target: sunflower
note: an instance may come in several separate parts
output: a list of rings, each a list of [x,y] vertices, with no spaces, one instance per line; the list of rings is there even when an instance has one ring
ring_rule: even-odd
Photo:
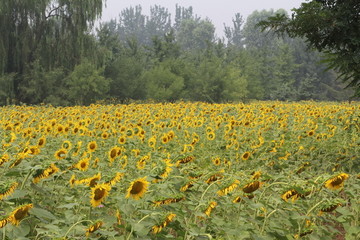
[[[90,163],[90,158],[84,158],[82,159],[78,162],[78,163],[73,166],[81,171],[87,171],[88,168]]]
[[[148,146],[151,148],[155,149],[156,141],[156,137],[154,136],[150,138],[149,138],[148,142]]]
[[[321,215],[326,212],[329,213],[327,212],[331,212],[333,211],[338,207],[342,205],[341,203],[335,203],[337,204],[333,204],[325,206],[326,207],[321,208],[319,215]]]
[[[207,139],[210,141],[214,140],[216,136],[215,133],[216,132],[208,132],[207,135]]]
[[[100,181],[101,177],[101,173],[98,173],[92,177],[86,179],[87,185],[91,187],[95,187],[96,186],[98,181]]]
[[[145,160],[142,158],[138,160],[136,164],[137,169],[141,170],[145,168],[146,164],[146,160]]]
[[[103,224],[103,222],[99,220],[99,221],[96,222],[89,227],[86,231],[86,237],[87,237],[92,233],[98,230]]]
[[[8,218],[3,218],[5,219],[1,219],[0,222],[0,229],[6,226],[8,222]]]
[[[307,132],[307,134],[309,137],[314,136],[315,132],[314,130],[311,130]]]
[[[182,164],[188,163],[195,160],[195,156],[188,156],[186,157],[185,157],[181,159],[176,162],[176,167],[179,167],[181,163]]]
[[[16,182],[12,183],[10,187],[4,189],[0,189],[0,200],[1,200],[7,197],[8,196],[10,196],[15,190],[18,185],[18,184],[19,183]]]
[[[58,149],[60,150],[56,151],[54,155],[56,159],[60,160],[65,158],[67,154],[67,150],[65,149]]]
[[[73,187],[74,186],[76,182],[76,178],[75,174],[73,174],[70,179],[69,182],[70,186]]]
[[[217,202],[213,201],[212,201],[204,212],[206,216],[207,215],[209,218],[210,216],[210,215],[213,209],[217,206]]]
[[[325,182],[325,187],[331,190],[336,190],[342,188],[344,184],[344,181],[349,178],[349,175],[345,173],[341,173],[336,176],[332,178],[331,178]]]
[[[111,186],[115,185],[118,181],[119,182],[124,175],[124,173],[117,172],[115,176],[116,177],[114,177],[110,180],[107,182]]]
[[[4,164],[5,162],[9,161],[10,158],[8,154],[4,154],[0,159],[0,166]]]
[[[152,227],[152,233],[155,234],[160,233],[164,227],[165,228],[170,222],[174,221],[173,220],[176,216],[176,214],[170,213],[171,214],[167,215],[165,219],[160,225],[156,225]]]
[[[75,150],[72,155],[75,156],[77,156],[79,153],[82,145],[82,141],[78,141],[80,142],[77,142],[75,149]]]
[[[184,144],[183,147],[182,153],[192,152],[194,150],[194,146],[190,144]]]
[[[107,132],[103,132],[101,135],[101,138],[105,140],[109,138],[110,136],[111,135]]]
[[[121,157],[119,163],[121,164],[121,168],[124,169],[126,168],[124,167],[126,167],[128,163],[128,159],[127,155],[125,155]]]
[[[62,143],[62,149],[70,150],[72,147],[72,143],[70,141],[66,140]]]
[[[59,134],[63,132],[64,130],[64,126],[60,124],[59,123],[56,127],[56,132]]]
[[[261,185],[262,184],[258,181],[253,181],[255,182],[252,182],[246,185],[242,188],[243,192],[247,193],[251,193],[257,190]]]
[[[14,210],[9,216],[8,219],[9,223],[10,222],[14,225],[19,225],[20,221],[25,218],[28,214],[29,210],[33,207],[33,204],[26,204],[28,205],[23,205]]]
[[[239,186],[237,185],[241,182],[239,180],[235,180],[232,184],[218,191],[217,194],[220,196],[224,196],[233,191]]]
[[[135,158],[136,157],[140,155],[140,150],[138,149],[132,149],[131,151]]]
[[[38,146],[29,146],[29,154],[34,155],[36,155],[40,153],[40,150]]]
[[[215,166],[219,166],[221,163],[221,159],[218,157],[217,157],[212,160],[212,161]]]
[[[224,176],[220,173],[217,173],[213,175],[208,178],[205,182],[208,184],[209,184],[215,181],[221,180]]]
[[[40,180],[48,178],[52,175],[60,171],[60,169],[56,167],[57,166],[53,163],[52,162],[51,166],[35,175],[34,180],[33,178],[33,183],[38,183]]]
[[[162,145],[163,144],[164,144],[168,143],[170,139],[169,139],[167,135],[164,134],[161,138]]]
[[[180,202],[180,201],[185,200],[185,197],[181,196],[177,196],[179,197],[167,198],[159,200],[153,201],[154,206],[157,207],[162,205],[166,205],[168,204]]]
[[[128,189],[127,188],[127,193],[126,198],[128,198],[130,197],[136,200],[138,200],[144,195],[148,188],[149,183],[150,182],[146,181],[146,177],[142,177],[144,178],[139,178],[130,183],[130,185]]]
[[[92,142],[88,143],[87,147],[90,152],[94,152],[97,148],[97,144],[96,141],[90,141]]]
[[[262,174],[261,171],[256,171],[251,174],[253,176],[250,178],[256,180],[260,178],[261,174]]]
[[[121,225],[121,214],[119,210],[117,208],[116,212],[115,216],[116,215],[118,225]]]
[[[118,155],[118,153],[117,155],[118,151],[121,151],[119,147],[115,146],[108,152],[108,155],[110,162],[113,162]]]
[[[294,202],[300,197],[304,197],[305,196],[299,193],[294,189],[290,190],[284,193],[281,197],[283,200],[287,202],[290,198],[291,199],[293,203]]]
[[[159,178],[154,179],[154,180],[152,181],[156,183],[161,181],[168,177],[169,175],[172,171],[173,170],[172,167],[174,164],[171,163],[171,159],[165,159],[163,160],[165,164],[165,168],[161,174],[160,173]]]
[[[95,207],[99,206],[104,200],[108,195],[110,190],[111,190],[111,186],[107,184],[103,183],[104,184],[99,184],[92,188],[91,189],[91,201],[90,201],[92,206]]]
[[[119,144],[125,144],[126,142],[126,137],[127,136],[123,135],[119,137],[118,140]]]
[[[46,138],[44,137],[42,137],[38,139],[38,141],[37,146],[41,148],[42,146],[43,148],[46,143]]]
[[[248,160],[251,154],[249,153],[251,152],[247,152],[243,153],[243,154],[241,158],[243,159],[241,160]]]
[[[186,191],[190,188],[194,186],[194,181],[191,181],[181,187],[180,190],[181,192],[185,192]]]

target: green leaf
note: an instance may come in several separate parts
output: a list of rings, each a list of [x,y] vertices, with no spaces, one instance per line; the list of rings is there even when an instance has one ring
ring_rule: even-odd
[[[58,208],[62,208],[71,209],[75,206],[78,206],[80,204],[76,203],[67,203],[69,204],[64,204],[56,207]]]
[[[38,208],[35,207],[30,210],[30,213],[34,215],[39,218],[43,218],[53,220],[57,219],[56,218],[56,216],[55,216],[50,212],[44,209]]]
[[[148,234],[149,230],[150,229],[143,224],[141,223],[136,223],[133,227],[135,233],[140,236],[146,236]]]

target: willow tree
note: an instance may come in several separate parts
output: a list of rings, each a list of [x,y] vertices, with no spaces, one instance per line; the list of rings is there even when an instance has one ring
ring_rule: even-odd
[[[103,4],[103,0],[28,0],[24,1],[0,0],[0,76],[5,74],[16,73],[12,83],[16,98],[22,98],[19,93],[20,85],[27,84],[24,75],[30,71],[35,62],[39,63],[43,71],[50,71],[60,67],[70,71],[81,62],[82,56],[86,55],[86,49],[95,42],[89,37],[89,31],[94,24],[97,18],[101,16]]]

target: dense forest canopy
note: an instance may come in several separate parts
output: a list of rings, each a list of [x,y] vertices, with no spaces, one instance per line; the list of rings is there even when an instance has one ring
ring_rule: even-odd
[[[218,102],[255,100],[346,100],[352,94],[351,90],[343,90],[343,85],[336,80],[337,74],[334,70],[325,71],[326,65],[319,63],[324,58],[318,51],[309,49],[304,39],[285,35],[278,37],[270,28],[264,31],[257,27],[259,22],[277,14],[288,15],[284,10],[271,10],[255,11],[246,19],[238,12],[233,18],[232,25],[225,26],[224,37],[219,38],[215,34],[215,27],[211,19],[198,17],[191,7],[186,8],[176,5],[174,17],[164,6],[152,5],[149,16],[144,14],[140,5],[122,10],[117,19],[101,23],[94,32],[94,24],[101,16],[103,0],[40,0],[22,1],[0,0],[0,105],[17,103],[38,104],[42,103],[58,105],[89,104],[101,100],[127,101],[131,99],[138,100],[174,101],[179,100]]]

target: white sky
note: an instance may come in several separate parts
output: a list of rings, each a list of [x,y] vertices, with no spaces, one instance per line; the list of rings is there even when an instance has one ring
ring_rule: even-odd
[[[157,5],[167,8],[174,18],[175,12],[175,5],[177,4],[182,7],[186,7],[193,6],[193,13],[203,18],[207,17],[212,21],[216,28],[216,32],[218,36],[223,36],[223,27],[224,23],[228,26],[232,24],[232,20],[236,13],[240,13],[246,21],[246,17],[254,11],[264,9],[268,10],[272,9],[276,10],[281,8],[285,9],[288,13],[291,13],[291,9],[299,7],[301,3],[307,0],[107,0],[106,7],[103,12],[102,17],[102,21],[108,21],[114,18],[118,18],[119,13],[124,9],[132,6],[141,5],[143,14],[148,15],[149,13],[150,6]]]

